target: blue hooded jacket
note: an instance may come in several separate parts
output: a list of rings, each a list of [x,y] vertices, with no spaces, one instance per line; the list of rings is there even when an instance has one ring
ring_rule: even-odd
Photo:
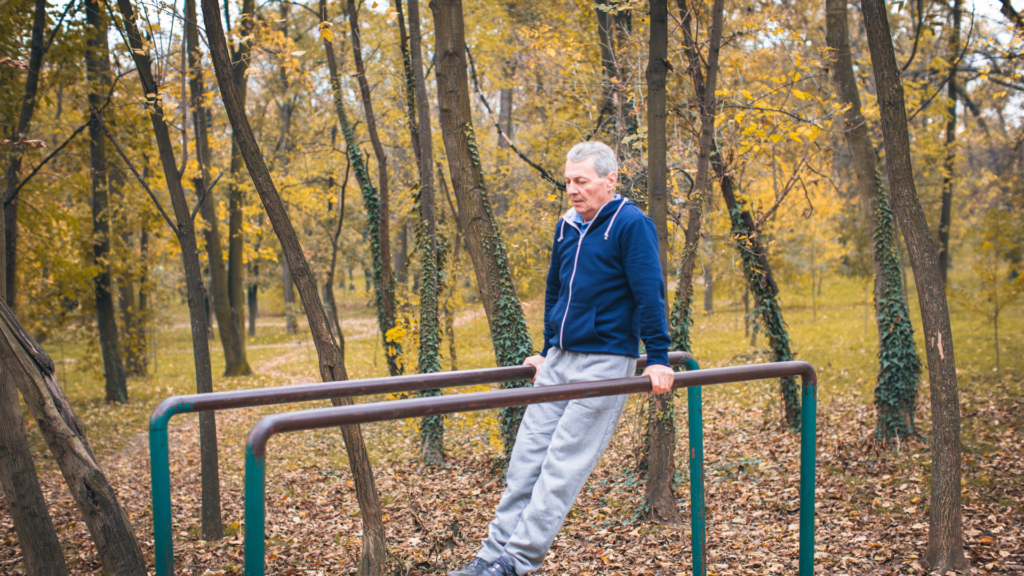
[[[644,341],[649,364],[668,365],[669,337],[665,312],[665,287],[660,264],[656,229],[653,222],[633,202],[617,197],[600,209],[591,222],[584,224],[572,208],[557,222],[547,282],[545,301],[544,355],[553,346],[572,352],[613,354],[638,357],[640,338]]]

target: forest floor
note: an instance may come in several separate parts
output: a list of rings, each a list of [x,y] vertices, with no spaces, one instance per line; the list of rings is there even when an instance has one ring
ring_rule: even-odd
[[[813,301],[804,288],[783,286],[784,311],[799,358],[815,365],[819,375],[815,571],[822,574],[922,574],[929,513],[930,448],[922,439],[883,449],[873,441],[876,331],[867,317],[862,284],[835,279]],[[704,393],[709,575],[794,574],[797,555],[799,437],[781,427],[777,381],[710,387]],[[504,486],[495,464],[499,446],[495,411],[451,415],[446,421],[447,466],[427,469],[418,463],[418,432],[413,420],[364,426],[388,530],[389,574],[440,575],[472,558]],[[1024,574],[1024,383],[1024,309],[1019,305],[1002,313],[1002,369],[996,372],[990,322],[952,306],[963,421],[965,550],[975,574]],[[642,398],[632,397],[613,442],[569,515],[540,574],[679,575],[691,574],[686,426],[680,419],[677,465],[679,525],[656,525],[642,518],[643,484],[634,472],[643,423]],[[341,437],[336,429],[291,434],[271,440],[267,463],[267,574],[354,574],[360,545],[360,520]],[[131,403],[121,406],[104,405],[94,348],[80,343],[43,343],[58,363],[58,375],[89,428],[90,438],[151,561],[153,548],[146,421],[159,399],[195,390],[188,332],[180,320],[159,333],[154,376],[130,380]],[[176,574],[241,574],[243,449],[246,433],[263,415],[298,408],[277,406],[221,412],[217,414],[225,539],[211,543],[199,539],[198,425],[195,415],[175,417],[170,428]],[[307,332],[288,336],[278,318],[262,319],[248,351],[256,376],[214,379],[218,390],[317,382],[316,354]],[[46,496],[74,575],[101,573],[89,535],[34,424],[27,418]],[[700,316],[694,328],[695,355],[704,368],[767,361],[745,336],[738,302],[720,302],[715,314]],[[363,297],[354,295],[344,302],[347,362],[351,379],[386,374],[383,352]],[[456,337],[458,368],[493,366],[493,354],[484,316],[470,311],[461,316]],[[24,574],[20,553],[4,499],[0,498],[0,574]],[[916,420],[923,437],[930,435],[929,394],[924,374]],[[526,309],[535,344],[540,342],[542,304],[532,299]],[[215,375],[224,367],[218,340],[212,340]],[[686,413],[685,393],[677,398],[679,419]],[[450,367],[445,340],[445,367]]]

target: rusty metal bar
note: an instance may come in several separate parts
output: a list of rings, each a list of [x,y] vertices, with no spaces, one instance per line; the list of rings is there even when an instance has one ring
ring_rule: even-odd
[[[267,443],[274,435],[286,432],[488,409],[557,401],[645,392],[651,392],[651,383],[648,377],[633,377],[599,381],[567,384],[537,388],[526,388],[316,409],[271,415],[260,420],[250,432],[246,449],[245,494],[245,575],[250,576],[263,576],[265,566],[265,459]],[[813,367],[805,362],[793,361],[682,372],[675,374],[674,389],[801,375],[803,383],[804,416],[813,422],[817,380]],[[813,576],[814,468],[814,425],[805,421],[805,429],[801,437],[801,476],[800,507],[801,513],[800,576]]]

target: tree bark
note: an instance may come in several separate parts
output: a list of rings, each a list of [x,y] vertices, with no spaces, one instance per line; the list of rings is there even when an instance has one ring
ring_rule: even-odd
[[[320,373],[324,381],[347,380],[347,374],[344,363],[344,352],[333,339],[326,314],[318,296],[315,281],[281,199],[274,185],[233,82],[227,45],[225,39],[217,0],[202,0],[204,19],[213,62],[223,102],[244,160],[255,187],[259,194],[291,268],[293,277],[304,307],[318,356]],[[342,430],[363,522],[363,542],[359,573],[364,576],[383,576],[386,568],[386,535],[382,519],[381,508],[365,444],[359,426],[344,426]],[[351,404],[350,399],[336,399],[331,401],[336,405]]]
[[[106,402],[123,403],[128,401],[126,378],[118,337],[109,261],[110,255],[110,214],[106,152],[106,141],[100,121],[94,117],[89,125],[90,145],[90,173],[92,197],[93,247],[94,263],[100,270],[93,280],[98,329],[105,376],[105,398]],[[107,44],[107,23],[101,7],[95,0],[86,0],[87,23],[91,31],[87,44],[86,61],[90,87],[88,97],[90,107],[95,110],[99,109],[110,82],[109,55]]]
[[[243,335],[245,301],[248,296],[249,316],[249,335],[254,337],[258,306],[258,287],[254,284],[246,292],[245,279],[243,215],[244,193],[240,180],[245,177],[245,166],[236,142],[232,139],[230,167],[231,177],[229,188],[229,199],[228,260],[227,269],[231,324],[238,336],[243,356],[247,360],[245,345],[246,341]],[[246,73],[248,69],[252,43],[250,36],[254,22],[255,0],[243,0],[242,5],[240,38],[236,50],[231,51],[232,77],[242,105],[246,105],[247,85]],[[253,263],[254,277],[258,272],[258,263]],[[227,4],[225,4],[225,18],[228,12]]]
[[[12,518],[27,576],[60,576],[69,574],[62,548],[51,518],[39,482],[25,430],[14,375],[18,367],[10,363],[4,354],[0,372],[0,483]]]
[[[648,215],[654,222],[658,237],[660,266],[667,285],[668,230],[667,225],[668,198],[667,187],[666,85],[668,48],[668,15],[667,0],[650,0],[650,15],[649,59],[646,73],[648,102],[648,175],[647,179]],[[679,520],[674,489],[675,413],[673,392],[649,396],[648,429],[649,446],[646,491],[646,502],[653,520],[660,523],[677,524]]]
[[[942,575],[951,570],[965,570],[969,566],[963,550],[961,482],[960,412],[952,337],[947,301],[937,251],[915,188],[910,152],[909,134],[903,91],[884,2],[877,0],[862,0],[862,9],[877,90],[890,190],[914,274],[925,336],[932,406],[932,465],[929,537],[925,560]]]
[[[160,92],[153,74],[151,60],[135,20],[135,10],[130,0],[118,0],[117,4],[122,17],[124,30],[144,94],[154,96],[147,96],[147,105],[165,179],[176,222],[175,234],[179,242],[186,283],[193,351],[197,393],[213,392],[212,372],[208,336],[207,315],[204,302],[205,292],[198,254],[195,229],[178,170],[170,134],[161,100],[155,96]],[[219,463],[217,450],[216,419],[214,411],[199,413],[202,506],[202,534],[219,537],[223,534],[220,507]]]
[[[0,298],[5,298],[9,306],[14,308],[16,304],[16,252],[18,200],[14,195],[20,182],[19,174],[24,146],[19,149],[15,146],[10,155],[10,161],[5,176],[4,217],[0,219],[0,241],[3,245],[0,249]],[[46,24],[46,0],[36,0],[34,7],[29,60],[24,92],[21,104],[16,135],[23,137],[28,136],[34,111],[40,71],[44,54],[46,49],[43,44]]]
[[[349,162],[346,167],[345,175],[341,185],[339,201],[339,214],[337,226],[331,238],[332,248],[330,264],[325,282],[325,292],[324,299],[330,313],[330,318],[333,332],[338,337],[340,348],[344,350],[344,338],[341,328],[334,290],[334,283],[337,259],[339,239],[343,226],[345,214],[345,200],[347,185],[349,179],[351,163]],[[333,176],[329,180],[333,189],[334,181]],[[335,130],[332,134],[332,145],[334,138]]]
[[[609,116],[613,118],[617,127],[618,111],[621,107],[621,78],[617,67],[614,43],[613,18],[608,12],[609,5],[608,0],[598,0],[595,6],[597,20],[602,69],[607,83],[605,97],[599,110],[598,120],[592,132],[591,137],[602,132],[605,117]],[[617,131],[613,131],[615,139],[614,149],[618,158],[619,154],[620,137]]]
[[[421,19],[418,0],[408,0],[410,35],[410,64],[415,94],[411,99],[417,114],[418,133],[412,144],[418,148],[417,154],[420,180],[419,197],[421,221],[424,227],[420,250],[422,258],[422,278],[420,289],[419,371],[423,373],[440,372],[440,359],[441,332],[439,320],[439,296],[442,289],[439,250],[437,235],[433,171],[434,167],[430,108],[422,62],[422,46]],[[436,465],[444,463],[443,416],[430,416],[422,419],[420,426],[421,440],[420,460],[425,464]],[[420,396],[441,396],[441,389],[423,391]]]
[[[860,201],[869,233],[868,238],[873,238],[875,233],[875,218],[877,202],[876,177],[878,170],[878,157],[869,135],[867,121],[861,110],[861,102],[853,68],[849,37],[847,0],[826,0],[826,41],[833,60],[830,70],[839,101],[848,106],[843,117],[843,132],[852,157],[854,170],[856,174]],[[874,291],[877,303],[881,290],[881,280],[879,258],[874,242],[870,242],[874,274]],[[879,311],[876,304],[876,316]]]
[[[950,262],[949,245],[952,210],[952,202],[956,156],[957,102],[958,79],[956,69],[961,47],[960,36],[963,0],[952,0],[952,27],[950,31],[949,52],[948,60],[950,64],[950,69],[947,84],[949,102],[946,129],[946,153],[941,202],[941,213],[938,233],[939,265],[943,283],[947,282],[948,270]]]
[[[446,200],[451,208],[453,219],[455,223],[455,239],[453,243],[452,255],[449,269],[451,270],[448,280],[447,292],[443,306],[445,319],[445,333],[448,340],[450,367],[450,371],[457,371],[458,367],[454,325],[456,282],[455,271],[459,269],[460,248],[463,243],[463,237],[462,228],[457,213],[451,200],[446,181],[444,177],[442,164],[438,162],[436,167],[439,185]]]
[[[874,271],[875,309],[879,339],[879,374],[876,387],[876,405],[878,409],[877,435],[882,439],[913,432],[914,402],[878,403],[878,397],[891,397],[893,391],[913,391],[912,397],[916,398],[920,362],[914,347],[905,294],[900,278],[899,256],[891,214],[882,214],[878,208],[881,203],[888,204],[887,193],[881,181],[877,153],[870,139],[853,70],[849,41],[847,0],[826,0],[826,40],[832,55],[831,73],[839,101],[848,106],[844,116],[844,135],[852,156],[860,197],[871,238],[870,246]],[[883,358],[897,361],[882,362]],[[902,424],[893,427],[890,423]]]
[[[712,5],[712,26],[707,59],[707,79],[702,69],[703,60],[692,28],[695,9],[685,0],[677,0],[682,26],[684,51],[688,62],[687,72],[692,79],[696,104],[701,116],[701,129],[698,141],[698,160],[693,192],[688,199],[689,204],[684,247],[680,260],[675,300],[670,316],[671,333],[674,350],[691,350],[690,331],[693,321],[693,279],[696,257],[699,246],[705,205],[710,196],[709,175],[710,156],[713,143],[716,105],[715,96],[723,22],[724,1],[718,0]]]
[[[187,0],[185,26],[187,43],[189,74],[189,85],[196,147],[199,158],[200,174],[192,179],[197,199],[204,198],[200,208],[200,214],[207,225],[204,235],[212,287],[214,312],[217,320],[219,337],[224,352],[225,364],[224,376],[235,376],[250,375],[252,371],[247,361],[244,336],[232,310],[233,306],[230,298],[228,274],[225,266],[219,222],[216,213],[216,199],[215,192],[206,188],[212,185],[212,151],[209,142],[206,108],[204,102],[205,85],[203,75],[197,21],[196,0]]]
[[[283,293],[286,321],[286,330],[288,334],[293,334],[297,333],[298,327],[295,312],[295,302],[294,285],[287,258],[282,258],[281,264],[282,266],[282,277]]]
[[[124,333],[122,340],[126,373],[130,376],[145,376],[147,372],[146,318],[139,304],[135,288],[137,279],[144,283],[145,278],[139,279],[137,270],[128,269],[118,281],[118,301]],[[127,228],[127,216],[122,205],[118,219],[123,249],[133,252],[133,233]],[[111,187],[119,191],[119,198],[123,199],[124,180],[119,171],[110,174],[112,181],[117,181]],[[139,254],[140,259],[146,256],[143,250]]]
[[[6,304],[0,303],[0,371],[8,381],[17,385],[59,467],[94,541],[104,574],[130,576],[146,574],[146,562],[127,515],[117,500],[117,493],[99,466],[85,435],[85,427],[68,400],[56,376],[52,360],[21,325]]]
[[[395,324],[394,293],[394,280],[392,275],[389,230],[389,204],[387,158],[378,134],[369,85],[366,74],[362,56],[357,7],[355,0],[348,0],[347,13],[351,30],[351,39],[356,75],[363,107],[367,131],[371,140],[377,162],[379,203],[377,212],[378,228],[378,249],[380,253],[380,286],[383,322],[381,328],[384,339],[384,348],[388,359],[389,371],[393,376],[402,372],[398,359],[401,355],[401,349],[397,342],[388,341],[387,334]]]
[[[435,72],[440,112],[440,123],[461,222],[489,325],[498,366],[518,365],[534,351],[511,273],[507,252],[495,222],[488,197],[471,117],[463,10],[461,0],[430,0],[435,26]],[[499,417],[506,458],[510,455],[522,416],[523,408],[503,408]],[[518,387],[530,385],[527,380],[504,384],[503,387]]]

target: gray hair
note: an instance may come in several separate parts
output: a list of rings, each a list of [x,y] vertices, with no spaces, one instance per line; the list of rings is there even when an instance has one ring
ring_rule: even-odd
[[[601,142],[595,141],[590,141],[577,144],[568,152],[567,157],[568,161],[576,163],[581,162],[587,159],[592,159],[593,165],[598,176],[602,178],[613,172],[617,172],[618,164],[614,151],[607,145]]]

